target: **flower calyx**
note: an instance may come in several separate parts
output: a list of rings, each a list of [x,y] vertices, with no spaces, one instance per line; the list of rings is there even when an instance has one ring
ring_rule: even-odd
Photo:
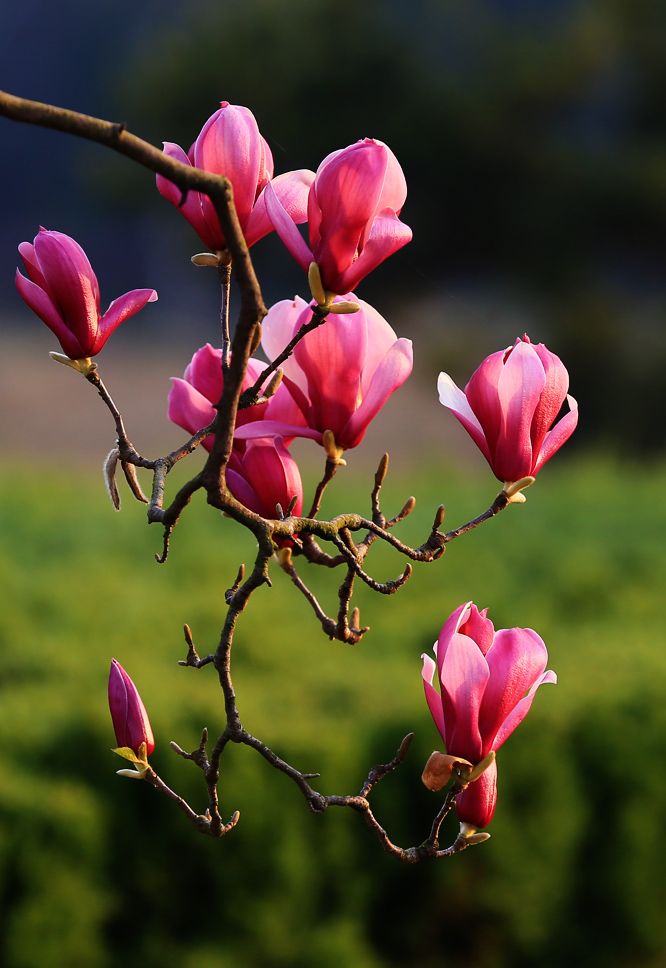
[[[533,484],[536,479],[532,476],[526,476],[514,482],[506,481],[500,494],[507,498],[507,503],[525,503],[526,498],[522,491]]]
[[[78,359],[71,359],[64,354],[54,351],[50,351],[48,356],[55,361],[68,366],[76,370],[86,377],[92,372],[97,369],[97,364],[89,357]]]
[[[139,779],[145,779],[145,774],[150,767],[148,762],[147,751],[147,744],[143,742],[139,745],[138,754],[128,747],[122,747],[111,750],[116,754],[135,764],[136,769],[133,770],[127,769],[116,771],[118,775]]]

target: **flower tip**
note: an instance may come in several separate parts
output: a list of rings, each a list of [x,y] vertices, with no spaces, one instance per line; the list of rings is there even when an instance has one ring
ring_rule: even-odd
[[[319,267],[315,261],[310,263],[308,271],[308,280],[312,296],[318,305],[326,305],[328,300],[322,281]]]
[[[351,314],[359,312],[361,307],[356,303],[348,301],[343,301],[336,303],[332,303],[329,308],[329,312],[333,314]]]
[[[219,257],[216,253],[205,252],[196,254],[191,257],[191,261],[194,265],[201,266],[213,266],[217,267],[220,263]]]
[[[55,361],[68,366],[76,370],[86,376],[97,369],[97,364],[88,357],[80,359],[72,359],[64,354],[54,351],[50,351],[48,356]]]

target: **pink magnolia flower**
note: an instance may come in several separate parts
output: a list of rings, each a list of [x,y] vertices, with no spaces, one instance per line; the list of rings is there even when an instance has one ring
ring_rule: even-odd
[[[537,689],[544,682],[556,682],[558,677],[551,671],[545,671],[548,655],[543,641],[533,630],[516,628],[495,631],[492,622],[486,617],[487,609],[480,611],[469,601],[456,609],[444,625],[434,648],[437,662],[424,653],[422,673],[426,698],[432,716],[446,746],[447,753],[476,764],[501,746],[528,713]],[[492,818],[496,803],[496,766],[494,762],[479,778],[473,782],[457,797],[456,810],[459,819],[476,827],[485,827]],[[436,670],[439,679],[440,693],[432,685]]]
[[[191,434],[209,425],[215,417],[214,405],[220,401],[224,384],[221,366],[222,350],[213,348],[209,343],[195,353],[182,378],[172,378],[173,386],[169,395],[168,414],[170,420]],[[269,417],[289,425],[302,423],[303,419],[286,386],[280,385],[272,398],[266,403],[240,410],[237,416],[237,428]],[[253,385],[266,365],[254,359],[250,359],[242,387],[243,391]],[[210,450],[214,438],[210,437],[203,441],[203,446]],[[240,450],[244,450],[244,444],[240,442]]]
[[[226,479],[233,496],[250,510],[267,519],[276,518],[276,504],[280,504],[285,514],[294,496],[297,500],[291,512],[295,516],[301,515],[303,504],[303,486],[298,466],[280,436],[251,440],[242,454],[235,447],[226,473]],[[289,539],[275,539],[279,545],[291,543]]]
[[[306,272],[313,261],[318,265],[325,290],[338,294],[350,292],[368,274],[390,255],[409,242],[412,236],[411,229],[397,218],[406,198],[406,184],[402,170],[392,151],[379,140],[365,139],[328,155],[319,167],[308,196],[308,214],[309,248],[275,193],[268,187],[266,198],[270,217],[283,242]]]
[[[99,353],[108,338],[118,325],[144,307],[146,303],[157,300],[157,293],[150,289],[133,290],[114,300],[105,313],[101,316],[99,286],[87,256],[79,244],[65,234],[41,228],[33,243],[23,242],[18,247],[29,277],[25,278],[17,269],[16,286],[23,299],[57,337],[65,354],[72,360],[86,359]]]
[[[238,438],[255,436],[262,432],[282,433],[289,436],[309,436],[321,443],[323,431],[332,430],[338,448],[351,449],[361,442],[369,424],[392,393],[402,385],[412,371],[412,345],[410,340],[397,337],[392,328],[372,306],[348,292],[334,301],[355,301],[361,306],[360,311],[352,315],[330,315],[323,324],[306,335],[296,346],[292,355],[283,365],[285,383],[301,413],[305,427],[290,426],[276,421],[273,414],[267,415],[266,422],[243,428]],[[297,297],[274,304],[264,319],[262,345],[269,358],[275,358],[302,325],[312,318],[312,305]]]
[[[146,755],[149,756],[155,748],[155,743],[152,730],[147,713],[138,691],[132,680],[119,663],[112,658],[108,687],[109,705],[114,729],[119,748],[128,748],[138,755],[141,744],[146,743]]]
[[[526,335],[521,339],[517,339],[514,346],[490,355],[473,374],[463,393],[446,373],[440,373],[438,384],[440,402],[452,411],[479,447],[497,478],[507,484],[528,476],[534,476],[573,433],[578,421],[577,402],[568,394],[569,374],[560,359],[542,344],[532,344]],[[570,411],[550,430],[566,398]]]
[[[220,109],[208,119],[187,155],[177,144],[164,142],[164,151],[170,158],[209,172],[227,177],[232,183],[237,214],[247,245],[251,246],[274,228],[266,210],[265,188],[272,179],[273,188],[289,219],[299,223],[306,221],[307,193],[315,176],[313,172],[306,170],[288,172],[273,179],[273,158],[269,147],[261,135],[253,115],[247,108],[222,101]],[[226,243],[214,208],[208,196],[195,191],[189,191],[185,202],[181,207],[182,191],[162,175],[157,175],[157,186],[160,193],[175,205],[195,230],[205,245],[214,251],[224,250]]]

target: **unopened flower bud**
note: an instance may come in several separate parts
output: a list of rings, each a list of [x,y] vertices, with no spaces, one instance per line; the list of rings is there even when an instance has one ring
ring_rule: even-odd
[[[119,748],[116,752],[133,762],[147,763],[147,757],[153,752],[155,745],[153,734],[146,710],[138,691],[132,680],[119,663],[113,658],[111,665],[108,688],[109,705],[114,729]]]

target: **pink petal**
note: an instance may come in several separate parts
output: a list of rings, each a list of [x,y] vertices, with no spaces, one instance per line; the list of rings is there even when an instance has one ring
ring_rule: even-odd
[[[267,159],[264,144],[255,119],[251,111],[244,107],[223,102],[223,106],[209,118],[193,146],[194,165],[206,171],[227,177],[232,183],[236,209],[241,226],[247,221],[256,198],[258,184],[264,170],[264,163]],[[214,219],[214,210],[209,198],[204,195],[202,199],[202,210],[209,223]]]
[[[493,762],[487,770],[475,781],[470,784],[456,799],[456,815],[461,822],[468,823],[477,828],[486,827],[490,822],[494,814],[497,800],[497,771],[496,762]]]
[[[467,396],[453,381],[449,375],[443,372],[439,374],[437,385],[440,403],[451,410],[470,435],[485,457],[490,462],[490,453],[483,430],[469,403]]]
[[[459,632],[468,636],[477,644],[483,654],[487,654],[493,643],[495,635],[494,625],[487,617],[487,608],[480,612],[474,603],[470,603],[470,609],[468,617],[460,625],[458,629]]]
[[[331,291],[342,293],[355,290],[359,282],[383,261],[411,240],[413,234],[411,229],[397,218],[396,213],[385,210],[374,219],[370,234],[358,258],[354,261],[337,276],[327,281],[326,285]]]
[[[127,293],[112,301],[104,316],[100,319],[96,338],[93,345],[92,354],[98,353],[112,332],[124,321],[141,310],[147,303],[156,301],[158,297],[156,291],[148,289],[139,289]]]
[[[436,669],[435,663],[429,655],[422,654],[423,664],[422,674],[426,699],[429,709],[438,730],[446,746],[446,741],[444,717],[442,706],[442,701],[440,695],[434,688],[432,684],[433,677]]]
[[[226,480],[233,496],[248,509],[263,517],[267,517],[266,510],[258,496],[252,487],[242,474],[228,467],[226,474]]]
[[[448,743],[446,752],[466,758],[474,764],[482,758],[482,740],[479,728],[479,711],[490,673],[487,661],[476,644],[467,636],[455,632],[449,640],[443,661],[439,666],[442,701]]]
[[[555,673],[550,670],[542,675],[533,685],[526,696],[523,698],[509,714],[507,718],[500,727],[495,737],[493,748],[497,749],[501,746],[525,717],[529,711],[535,694],[540,685],[547,683],[557,683],[557,677]]]
[[[80,245],[63,233],[41,230],[35,240],[35,253],[52,298],[66,324],[84,350],[84,356],[89,356],[96,337],[98,324],[97,281],[86,255]]]
[[[397,341],[397,335],[389,324],[373,306],[366,302],[357,298],[354,292],[339,295],[334,301],[346,301],[355,302],[361,307],[360,314],[354,314],[354,319],[360,322],[362,313],[367,327],[368,337],[361,381],[361,391],[364,396],[367,392],[373,376],[379,365],[388,351]]]
[[[271,183],[265,187],[264,195],[269,217],[279,237],[304,271],[308,271],[310,265],[314,258],[311,252],[296,226],[283,207]]]
[[[223,387],[223,380],[221,366],[222,350],[213,348],[212,344],[208,343],[195,352],[185,371],[183,378],[197,390],[212,404],[216,404],[221,398]]]
[[[531,429],[532,449],[534,455],[538,455],[541,448],[546,434],[556,418],[566,397],[569,384],[569,374],[559,358],[548,350],[543,344],[535,344],[533,348],[544,368],[546,382],[533,417]]]
[[[571,412],[565,415],[546,436],[534,465],[532,473],[535,474],[554,454],[568,439],[576,428],[578,420],[578,410],[577,401],[568,394],[567,399]]]
[[[367,326],[358,325],[354,314],[330,316],[323,325],[309,333],[294,349],[294,359],[306,376],[311,409],[312,425],[321,431],[332,430],[336,437],[340,437],[359,402],[362,369],[366,354],[367,338]]]
[[[306,302],[296,295],[293,300],[282,300],[271,307],[262,322],[262,347],[269,360],[275,360],[285,348],[303,323],[311,317],[311,310]],[[285,376],[289,378],[300,387],[303,392],[307,394],[307,379],[291,355],[282,365]]]
[[[214,251],[222,250],[225,246],[225,241],[216,215],[212,209],[209,219],[204,216],[201,193],[192,190],[188,191],[184,204],[180,205],[182,194],[181,190],[173,183],[160,175],[156,175],[157,187],[161,194],[174,204],[190,224],[205,245]],[[164,153],[175,160],[187,165],[191,166],[191,161],[182,148],[173,143],[164,142]]]
[[[302,509],[302,497],[303,491],[301,477],[297,464],[284,444],[280,435],[271,440],[257,440],[250,445],[242,461],[242,469],[243,475],[256,492],[265,509],[264,516],[271,518],[276,517],[276,504],[280,503],[285,511],[294,495],[298,498],[293,512],[297,517]]]
[[[310,188],[315,177],[313,172],[304,169],[282,174],[273,179],[271,183],[276,194],[283,208],[294,223],[301,224],[307,220],[307,200]],[[248,248],[275,228],[268,214],[265,195],[266,189],[264,186],[243,228],[244,234]]]
[[[23,299],[32,310],[51,330],[58,339],[65,354],[71,359],[80,359],[89,355],[63,321],[58,310],[46,292],[33,282],[25,278],[17,269],[16,274],[16,286]]]
[[[412,371],[413,361],[411,340],[400,338],[388,351],[373,375],[366,395],[358,408],[351,416],[338,441],[341,447],[349,448],[357,446],[361,441],[369,424],[379,411],[391,394],[403,384]],[[349,319],[353,320],[355,316],[351,315]]]
[[[168,397],[168,418],[189,433],[194,434],[212,422],[216,412],[210,402],[190,384],[179,378],[172,378],[173,386]]]
[[[502,350],[488,356],[473,374],[465,389],[466,398],[483,431],[489,454],[489,461],[492,465],[503,418],[498,392],[498,382],[504,366],[504,359],[506,351]]]
[[[479,720],[480,729],[483,740],[482,755],[486,755],[490,750],[500,748],[494,741],[499,729],[527,691],[542,674],[547,662],[547,650],[541,638],[531,629],[512,628],[498,631],[486,656],[490,672],[490,678],[484,694]]]
[[[541,362],[531,344],[519,341],[508,357],[500,374],[497,387],[499,406],[503,418],[493,460],[493,468],[497,477],[504,481],[515,481],[531,473],[533,465],[531,434],[532,419],[545,385],[545,373]]]
[[[303,437],[315,440],[318,444],[322,444],[322,432],[303,426],[286,424],[273,420],[261,420],[249,423],[237,428],[234,436],[234,440],[250,440],[279,435],[285,437]]]
[[[457,633],[459,628],[467,619],[469,615],[472,602],[467,602],[458,607],[448,618],[441,630],[434,650],[437,657],[438,669],[441,669],[442,664],[452,636]]]

